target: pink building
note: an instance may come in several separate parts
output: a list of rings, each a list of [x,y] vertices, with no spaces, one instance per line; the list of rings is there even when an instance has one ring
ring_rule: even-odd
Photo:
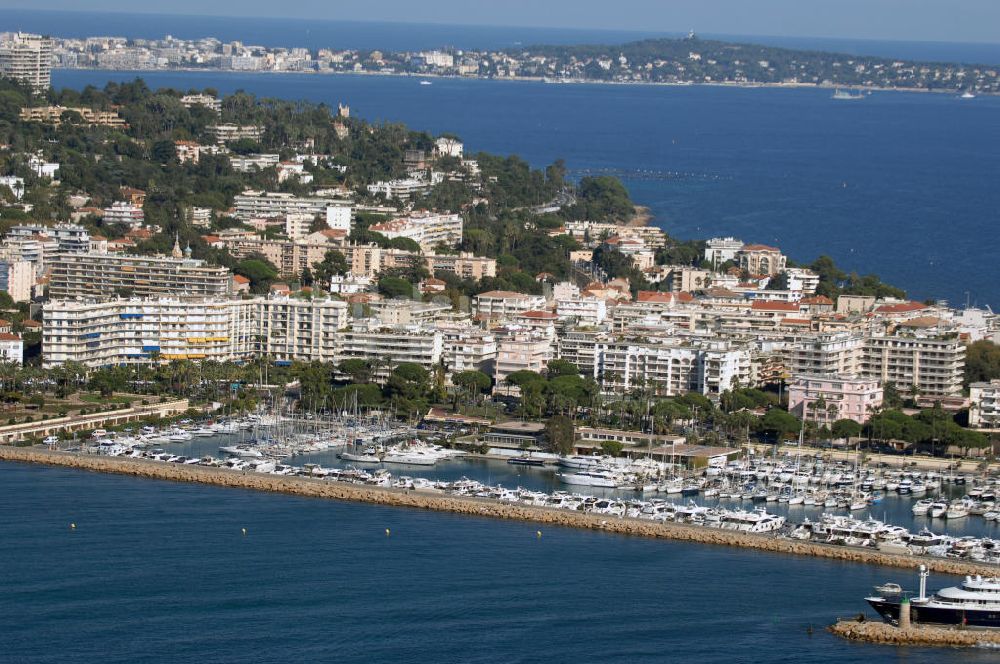
[[[883,399],[883,391],[878,380],[845,375],[832,376],[818,375],[800,375],[795,377],[788,390],[789,400],[789,411],[804,420],[828,425],[839,419],[849,419],[863,424],[870,417],[875,409],[881,407]]]

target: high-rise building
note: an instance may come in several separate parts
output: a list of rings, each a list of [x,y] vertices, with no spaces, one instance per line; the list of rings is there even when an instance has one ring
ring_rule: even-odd
[[[37,92],[46,91],[50,86],[50,75],[53,52],[53,41],[49,38],[37,35],[18,32],[8,34],[0,40],[0,75],[15,79],[29,85]]]

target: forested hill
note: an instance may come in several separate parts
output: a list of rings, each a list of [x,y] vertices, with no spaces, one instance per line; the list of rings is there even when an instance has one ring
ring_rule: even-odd
[[[508,50],[507,54],[522,61],[521,75],[591,79],[609,81],[636,81],[670,83],[685,83],[806,84],[937,90],[976,90],[982,92],[998,92],[1000,67],[991,66],[909,61],[870,56],[858,56],[817,51],[806,51],[760,45],[707,40],[692,37],[683,39],[649,39],[617,45],[535,46]]]

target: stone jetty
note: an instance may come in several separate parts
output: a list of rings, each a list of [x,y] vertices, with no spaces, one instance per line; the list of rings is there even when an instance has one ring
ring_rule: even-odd
[[[743,548],[778,553],[820,557],[851,562],[913,569],[922,563],[931,571],[945,574],[994,576],[1000,574],[1000,566],[961,560],[908,556],[850,547],[842,547],[677,523],[666,523],[507,503],[427,492],[350,484],[303,477],[260,474],[207,466],[171,464],[149,460],[89,455],[22,447],[0,446],[0,461],[32,463],[179,482],[186,482],[363,503],[450,512],[464,515],[529,522],[602,531],[611,533]]]
[[[850,640],[887,645],[907,646],[968,647],[1000,645],[1000,632],[983,630],[923,626],[917,625],[906,628],[901,628],[879,621],[871,621],[843,620],[827,628],[833,634]]]

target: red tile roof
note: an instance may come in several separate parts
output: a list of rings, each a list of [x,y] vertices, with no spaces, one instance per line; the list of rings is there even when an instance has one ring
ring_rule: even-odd
[[[685,302],[690,302],[694,299],[692,294],[687,292],[680,292],[676,293],[670,292],[648,291],[638,291],[636,301],[640,303],[662,303]]]
[[[917,302],[910,302],[893,304],[881,305],[875,309],[875,313],[907,313],[919,311],[927,308],[927,305]]]
[[[535,310],[533,311],[527,311],[519,314],[519,317],[540,320],[552,320],[559,317],[554,313],[546,311]]]
[[[798,304],[794,303],[772,300],[754,300],[750,308],[755,311],[793,312],[798,313],[800,309]]]

